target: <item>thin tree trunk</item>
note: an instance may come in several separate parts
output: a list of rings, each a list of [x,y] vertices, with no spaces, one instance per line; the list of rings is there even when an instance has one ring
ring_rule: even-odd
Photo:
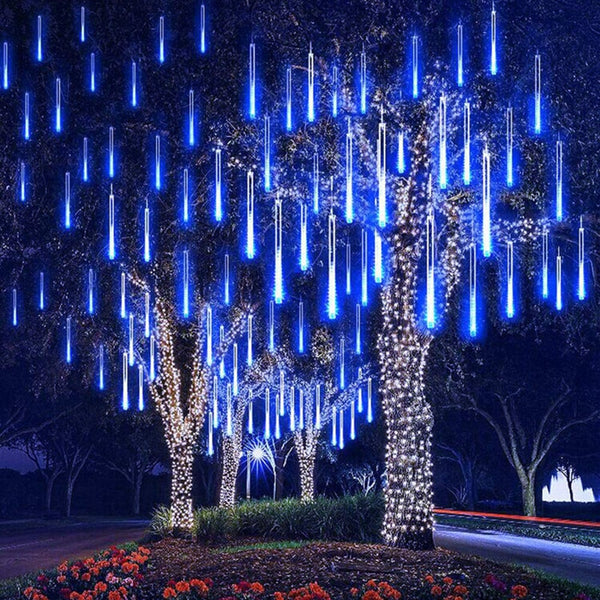
[[[58,476],[58,473],[49,476],[46,481],[46,487],[45,502],[46,512],[49,513],[51,512],[51,508],[53,492],[55,482]]]
[[[74,481],[69,477],[67,481],[66,498],[66,502],[65,513],[67,518],[70,518],[71,514],[72,500],[73,489]]]
[[[573,480],[569,474],[566,479],[567,479],[568,488],[569,492],[570,498],[571,503],[575,502],[574,501]]]
[[[192,485],[193,479],[193,455],[192,450],[189,446],[181,445],[174,445],[170,447],[171,469],[172,473],[171,484],[171,497],[172,525],[175,532],[185,533],[191,531],[193,527]]]
[[[281,499],[283,495],[284,479],[285,475],[283,466],[284,460],[283,456],[276,455],[275,459],[276,467],[274,477],[275,475],[275,499]]]
[[[134,478],[133,490],[132,505],[132,511],[135,516],[139,516],[140,512],[140,508],[141,490],[143,479],[143,471],[140,471]]]

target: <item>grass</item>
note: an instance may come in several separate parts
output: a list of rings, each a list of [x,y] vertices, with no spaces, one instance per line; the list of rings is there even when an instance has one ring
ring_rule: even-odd
[[[34,582],[37,572],[24,575],[8,579],[0,580],[0,600],[11,600],[23,597],[23,591]]]
[[[581,583],[577,583],[571,580],[535,569],[521,565],[511,565],[515,568],[518,568],[524,572],[528,573],[538,578],[542,582],[559,587],[567,594],[573,597],[581,593],[593,598],[597,597],[600,592],[600,588],[596,586]]]
[[[447,525],[472,530],[492,530],[521,536],[560,542],[576,544],[593,547],[600,547],[600,531],[596,531],[552,525],[533,526],[529,524],[523,524],[503,521],[499,519],[492,520],[484,518],[441,515],[436,515],[435,520],[437,524]]]
[[[273,542],[262,542],[251,544],[221,547],[214,551],[218,553],[231,554],[253,550],[282,550],[302,547],[310,543],[309,541],[277,541]]]

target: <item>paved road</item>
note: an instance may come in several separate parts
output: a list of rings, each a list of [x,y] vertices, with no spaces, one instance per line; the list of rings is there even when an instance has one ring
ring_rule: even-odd
[[[470,530],[441,525],[436,525],[435,542],[437,546],[461,553],[473,555],[492,560],[497,562],[522,565],[580,583],[600,586],[600,548],[596,548],[519,536],[488,530]]]
[[[77,523],[55,527],[50,526],[23,530],[0,534],[0,579],[22,575],[34,571],[53,567],[66,559],[84,558],[110,546],[141,538],[147,525],[145,521],[108,521],[99,523]]]

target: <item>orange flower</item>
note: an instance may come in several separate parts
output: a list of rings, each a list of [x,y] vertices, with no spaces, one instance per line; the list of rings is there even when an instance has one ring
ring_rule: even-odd
[[[170,598],[175,598],[177,594],[175,590],[171,587],[168,587],[164,589],[163,594],[162,594],[164,599],[166,600]]]
[[[122,600],[121,598],[121,594],[117,591],[110,591],[108,595],[108,600]]]
[[[447,585],[451,585],[453,583],[453,579],[449,577],[444,577],[443,579],[443,583]]]
[[[425,576],[424,581],[429,584],[433,584],[434,582],[434,577],[430,574],[429,574]]]
[[[274,593],[274,600],[285,600],[285,597],[283,593],[278,591]]]
[[[455,586],[454,589],[454,593],[460,596],[464,596],[468,594],[468,589],[463,585],[458,584],[460,585]]]
[[[94,591],[97,593],[102,593],[106,591],[108,586],[105,582],[100,581],[96,583],[94,587]]]
[[[184,581],[180,581],[176,583],[175,588],[178,593],[186,593],[190,591],[190,585],[188,582]]]
[[[434,585],[431,589],[431,594],[434,596],[441,596],[442,592],[442,588],[438,585]]]
[[[355,587],[354,587],[350,589],[350,594],[353,596],[357,596],[359,592],[359,590]]]
[[[512,595],[517,598],[522,598],[526,597],[528,593],[528,590],[525,586],[521,585],[516,585],[512,586],[511,591]]]
[[[364,594],[362,598],[362,600],[381,600],[381,597],[379,593],[373,590],[367,590]]]
[[[81,580],[86,582],[90,581],[91,577],[90,573],[89,572],[81,575]]]
[[[256,594],[262,594],[264,591],[264,587],[258,582],[254,582],[250,584],[250,591]]]
[[[375,580],[373,579],[371,579],[367,581],[366,586],[368,588],[375,588],[376,586],[377,585]]]

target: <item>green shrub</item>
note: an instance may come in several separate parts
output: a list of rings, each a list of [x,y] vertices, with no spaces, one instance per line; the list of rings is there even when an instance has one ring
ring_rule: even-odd
[[[366,495],[346,496],[335,499],[319,497],[310,502],[303,502],[298,499],[290,498],[278,501],[267,500],[242,502],[233,509],[227,509],[215,507],[196,510],[194,517],[194,535],[199,541],[212,542],[238,538],[260,538],[272,540],[327,540],[369,542],[379,541],[384,508],[384,504],[382,495]],[[172,534],[169,508],[160,507],[154,512],[150,528],[150,534],[160,537]]]
[[[166,506],[162,505],[155,508],[152,514],[149,530],[150,535],[163,538],[171,534],[173,529],[171,522],[171,508]]]

